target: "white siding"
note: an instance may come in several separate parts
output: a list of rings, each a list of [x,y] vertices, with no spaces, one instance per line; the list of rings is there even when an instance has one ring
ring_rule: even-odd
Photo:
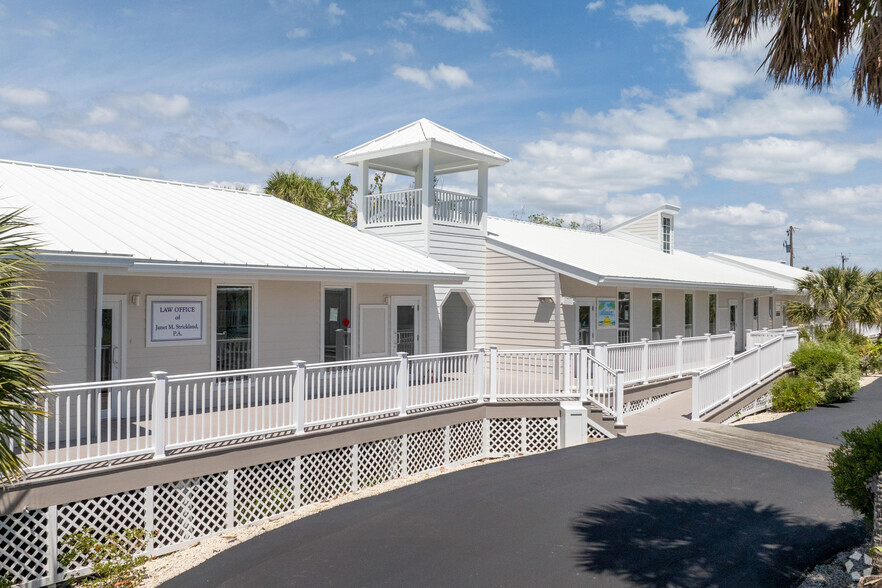
[[[555,322],[555,304],[539,303],[539,296],[555,298],[555,273],[494,251],[487,251],[487,288],[486,335],[488,344],[506,348],[552,348],[556,346]]]
[[[49,383],[56,384],[83,382],[93,379],[94,365],[88,365],[95,354],[88,351],[94,343],[94,301],[89,301],[88,273],[60,272],[52,271],[40,276],[39,288],[31,294],[41,301],[25,308],[21,323],[22,342],[24,347],[41,353],[47,360],[47,367],[53,372],[48,375]]]
[[[468,273],[469,278],[461,287],[466,289],[475,306],[475,346],[481,347],[486,345],[485,327],[486,287],[486,237],[481,231],[436,225],[430,235],[429,246],[429,256],[449,264]],[[451,287],[444,285],[434,286],[436,312],[430,315],[429,332],[433,336],[428,340],[439,347],[430,348],[429,352],[440,351],[440,304],[444,299]]]
[[[648,217],[623,227],[620,230],[645,238],[649,239],[657,243],[659,242],[659,215],[655,214]]]
[[[391,240],[425,253],[427,244],[424,227],[420,224],[411,225],[380,227],[366,227],[365,232]]]

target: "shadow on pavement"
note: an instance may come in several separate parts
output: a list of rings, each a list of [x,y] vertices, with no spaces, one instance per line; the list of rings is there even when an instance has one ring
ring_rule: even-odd
[[[761,506],[755,501],[735,502],[669,498],[625,499],[611,506],[594,508],[584,512],[572,527],[583,546],[576,556],[581,567],[589,572],[614,574],[640,586],[666,587],[721,586],[778,586],[791,584],[807,569],[864,540],[866,536],[865,526],[859,520],[834,526],[798,518],[775,506]]]

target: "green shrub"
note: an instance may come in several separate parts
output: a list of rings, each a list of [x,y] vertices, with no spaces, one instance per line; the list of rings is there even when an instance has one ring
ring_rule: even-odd
[[[878,340],[874,342],[868,341],[857,347],[857,351],[860,359],[860,369],[863,374],[879,373],[882,369],[882,341]]]
[[[823,402],[823,395],[816,384],[812,379],[802,376],[785,376],[774,383],[771,390],[772,402],[772,410],[781,412],[786,411],[805,411]]]
[[[809,342],[800,346],[791,356],[791,361],[799,376],[814,380],[823,396],[823,402],[834,402],[847,399],[859,389],[860,373],[860,360],[854,347],[846,343],[830,341]]]
[[[874,477],[882,472],[882,421],[878,421],[863,429],[859,427],[841,433],[844,441],[840,447],[832,451],[829,458],[834,494],[839,503],[849,507],[869,520],[873,518],[873,497],[870,486]]]
[[[63,539],[64,549],[58,558],[61,565],[65,568],[73,566],[86,566],[91,568],[91,575],[76,581],[77,585],[99,588],[135,587],[143,581],[146,573],[142,566],[149,558],[143,553],[153,536],[143,529],[135,528],[124,530],[121,534],[112,532],[101,538],[92,528],[85,528],[77,532],[66,535]]]

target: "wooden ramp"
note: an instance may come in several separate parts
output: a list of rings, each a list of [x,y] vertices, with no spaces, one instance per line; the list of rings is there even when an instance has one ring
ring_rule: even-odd
[[[823,443],[724,425],[718,425],[692,429],[681,429],[662,433],[671,436],[770,459],[781,461],[808,468],[827,471],[828,467],[827,454],[838,446]]]

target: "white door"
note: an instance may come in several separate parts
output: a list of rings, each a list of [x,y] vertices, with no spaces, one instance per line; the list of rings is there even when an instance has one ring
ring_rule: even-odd
[[[739,309],[739,301],[731,299],[730,298],[727,316],[728,322],[728,330],[735,332],[735,339],[736,351],[738,352],[743,351],[741,327],[741,319]]]
[[[392,308],[392,336],[393,352],[402,352],[411,355],[419,353],[421,349],[421,297],[402,297],[392,296],[391,300]]]
[[[105,296],[103,299],[101,315],[100,362],[99,381],[105,381],[118,380],[124,377],[123,363],[124,359],[124,319],[123,314],[125,298],[121,296]],[[112,388],[100,390],[97,404],[102,419],[116,414],[117,409]]]

